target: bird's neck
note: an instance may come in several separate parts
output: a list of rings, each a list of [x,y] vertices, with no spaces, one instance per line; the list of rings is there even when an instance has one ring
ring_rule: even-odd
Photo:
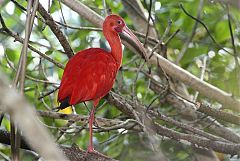
[[[114,32],[110,32],[106,31],[105,33],[104,31],[104,35],[109,44],[111,48],[111,53],[113,57],[116,61],[117,64],[120,68],[122,61],[122,46],[120,38],[118,34]]]

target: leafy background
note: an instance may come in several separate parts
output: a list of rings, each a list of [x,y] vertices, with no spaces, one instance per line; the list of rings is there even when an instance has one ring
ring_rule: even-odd
[[[198,24],[196,32],[187,48],[185,53],[179,63],[179,66],[189,71],[198,77],[201,75],[201,68],[205,58],[207,62],[207,68],[204,76],[204,80],[225,91],[233,94],[234,97],[240,96],[239,81],[237,75],[239,71],[236,67],[234,56],[226,52],[221,47],[232,53],[233,52],[226,8],[219,1],[209,0],[205,0],[201,15],[201,21],[205,24],[217,43],[213,42],[206,30],[202,25]],[[167,55],[168,59],[175,62],[181,50],[192,31],[195,21],[186,15],[179,6],[180,2],[190,14],[196,17],[198,9],[199,1],[195,0],[184,0],[180,1],[170,0],[164,0],[160,1],[153,1],[152,15],[156,22],[156,27],[162,36],[170,19],[172,23],[168,37],[180,28],[180,32],[169,42]],[[37,110],[48,110],[59,105],[56,100],[57,92],[50,95],[41,100],[37,100],[39,96],[54,89],[59,85],[64,70],[62,70],[28,49],[27,75],[35,80],[27,78],[25,84],[25,94],[29,101],[35,106]],[[118,129],[109,131],[98,132],[94,133],[94,143],[98,151],[117,159],[127,161],[137,161],[148,160],[153,153],[148,139],[145,134],[129,130]],[[136,68],[136,64],[142,63],[139,57],[126,48],[124,49],[123,68],[119,73],[113,90],[120,93],[126,97],[132,99],[132,91],[134,86],[136,89],[136,95],[140,102],[148,105],[156,95],[148,86],[148,78],[144,75],[140,73],[135,83],[136,72],[127,69]],[[68,61],[67,55],[62,54],[63,49],[49,28],[40,19],[36,19],[34,25],[30,40],[32,45],[40,51],[46,54],[52,58],[64,64]],[[91,47],[100,47],[108,49],[108,45],[101,32],[88,30],[72,29],[61,26],[62,30],[67,37],[74,52]],[[14,69],[9,66],[9,63],[16,68],[19,60],[22,45],[7,35],[1,32],[0,35],[0,68],[12,80],[15,75]],[[8,28],[24,37],[26,13],[20,9],[11,1],[4,1],[0,8],[1,13]],[[159,137],[159,144],[162,151],[169,160],[191,160],[196,151],[190,146]],[[90,23],[62,4],[61,5],[65,21],[65,23],[61,14],[59,2],[56,0],[52,0],[49,11],[55,20],[73,26],[92,26]],[[70,145],[74,142],[84,149],[86,149],[88,144],[88,130],[82,128],[84,124],[76,123],[57,142]],[[230,5],[230,13],[236,49],[238,52],[240,47],[239,38],[240,29],[239,26],[240,20],[239,8]],[[102,117],[112,119],[126,117],[114,107],[110,105],[103,99],[96,115]],[[112,12],[121,15],[132,30],[136,27],[126,13],[120,0],[111,1],[107,0],[107,3]],[[57,138],[60,130],[68,121],[56,120],[49,118],[42,118],[42,123],[47,126],[53,135]],[[175,119],[179,119],[178,113],[170,104],[161,103],[160,99],[154,102],[153,106],[159,110],[170,115]],[[101,15],[105,16],[104,8],[102,0],[84,0],[83,3]],[[0,144],[0,158],[4,159],[3,155],[10,156],[10,147]],[[76,105],[76,113],[87,116],[89,112],[83,104]],[[34,154],[21,150],[22,160],[33,160]],[[9,130],[9,118],[5,117],[1,127]],[[198,100],[212,104],[218,104],[200,95]],[[227,124],[224,124],[237,132],[239,131],[239,127]],[[148,9],[150,1],[142,1],[143,6]],[[27,2],[23,0],[16,1],[26,8]],[[189,88],[188,91],[192,97],[197,93]],[[40,1],[46,9],[48,5],[47,1]],[[229,161],[229,156],[224,156],[217,154]],[[42,80],[48,81],[48,83],[42,83],[37,80]],[[71,113],[71,108],[62,112]],[[143,70],[148,71],[147,66]],[[157,160],[154,156],[151,160]],[[130,62],[134,60],[134,64]],[[87,107],[91,107],[90,103]],[[237,160],[233,158],[230,160]]]

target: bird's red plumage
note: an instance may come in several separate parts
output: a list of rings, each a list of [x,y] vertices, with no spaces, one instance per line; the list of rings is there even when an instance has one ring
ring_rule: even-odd
[[[117,72],[119,68],[114,59],[112,55],[108,52],[100,48],[91,48],[79,52],[71,58],[67,64],[65,69],[63,75],[58,95],[58,101],[60,102],[64,101],[67,97],[69,100],[69,104],[72,105],[85,101],[92,100],[97,104],[99,100],[107,94],[111,89],[114,83]]]
[[[92,48],[84,50],[79,52],[71,58],[67,64],[65,69],[63,75],[58,95],[58,101],[62,103],[59,108],[64,108],[70,105],[74,105],[81,102],[88,101],[93,101],[94,106],[91,111],[89,119],[89,123],[90,139],[88,148],[88,152],[94,152],[92,136],[92,126],[94,118],[95,109],[100,99],[106,95],[111,89],[114,83],[116,76],[118,70],[121,65],[122,61],[122,50],[121,41],[119,37],[118,33],[123,33],[132,39],[141,50],[143,47],[136,37],[126,26],[123,20],[120,16],[114,15],[108,15],[104,21],[103,26],[103,33],[111,48],[111,52],[108,52],[102,49],[98,48]]]

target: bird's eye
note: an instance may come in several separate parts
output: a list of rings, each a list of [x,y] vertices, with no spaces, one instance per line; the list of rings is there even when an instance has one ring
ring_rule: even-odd
[[[121,20],[117,20],[117,24],[120,24],[118,25],[122,24],[122,21]]]

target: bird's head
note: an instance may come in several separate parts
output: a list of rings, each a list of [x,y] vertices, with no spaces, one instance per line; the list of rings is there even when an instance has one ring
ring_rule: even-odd
[[[104,28],[108,28],[107,29],[112,31],[113,32],[122,33],[124,28],[126,27],[124,20],[119,16],[117,15],[111,14],[113,15],[110,15],[106,17],[104,22],[103,24]]]
[[[144,56],[145,54],[145,50],[143,46],[139,40],[138,39],[126,25],[124,21],[120,16],[114,14],[110,14],[112,15],[107,16],[104,21],[103,24],[103,30],[108,30],[108,32],[113,32],[119,34],[120,34],[124,37],[128,37],[129,39],[133,41],[133,43],[137,46],[138,50],[143,53]]]

